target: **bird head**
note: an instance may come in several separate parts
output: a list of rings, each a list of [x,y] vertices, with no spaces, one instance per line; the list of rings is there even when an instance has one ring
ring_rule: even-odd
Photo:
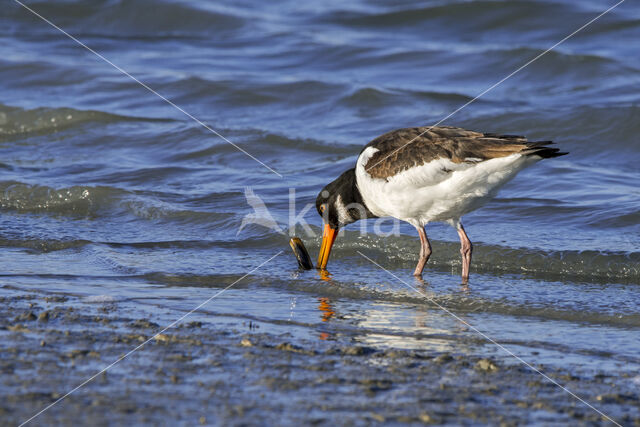
[[[370,217],[374,217],[364,204],[362,197],[357,187],[355,173],[355,169],[350,169],[323,188],[316,198],[316,208],[319,214],[323,219],[324,226],[322,243],[318,259],[318,268],[325,269],[328,262],[330,252],[337,235],[339,228],[343,227],[360,219]]]

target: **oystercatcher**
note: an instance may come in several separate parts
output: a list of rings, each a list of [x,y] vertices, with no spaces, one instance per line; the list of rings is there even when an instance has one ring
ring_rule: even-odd
[[[550,146],[552,141],[530,141],[521,136],[482,133],[455,127],[443,126],[439,127],[420,127],[400,129],[382,135],[367,144],[358,156],[355,167],[344,172],[335,180],[323,188],[316,200],[316,207],[324,222],[323,238],[318,260],[318,268],[325,269],[339,228],[364,218],[392,217],[408,222],[416,228],[420,237],[421,249],[414,275],[420,277],[432,251],[424,226],[431,222],[446,222],[457,229],[461,243],[463,282],[467,284],[472,252],[472,245],[461,222],[461,216],[480,207],[494,197],[500,187],[510,180],[522,169],[544,158],[550,158],[568,154]]]

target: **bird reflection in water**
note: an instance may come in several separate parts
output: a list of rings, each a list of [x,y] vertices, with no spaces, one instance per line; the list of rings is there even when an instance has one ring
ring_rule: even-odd
[[[330,298],[322,297],[318,299],[319,303],[318,308],[321,312],[321,319],[323,322],[327,322],[333,317],[335,313],[331,304]]]
[[[329,298],[325,297],[318,298],[319,303],[318,308],[321,313],[321,322],[327,322],[333,317],[335,313],[332,306]],[[327,340],[332,336],[328,332],[322,331],[318,337],[322,340]]]
[[[416,311],[415,318],[415,326],[419,328],[428,328],[428,314],[427,310],[423,307],[418,307]],[[422,279],[422,277],[414,277],[414,287],[416,291],[423,296],[428,295],[428,289],[429,283]]]
[[[320,280],[326,281],[327,282],[332,282],[331,275],[326,269],[319,269],[318,271],[317,269]]]
[[[420,305],[416,307],[415,319],[414,323],[416,327],[430,330],[437,333],[438,329],[435,325],[442,323],[443,314],[445,319],[448,315],[453,317],[454,323],[446,329],[456,333],[463,333],[469,331],[468,321],[465,315],[461,313],[453,313],[452,309],[447,307],[446,301],[447,297],[444,293],[440,296],[444,299],[436,298],[436,294],[428,291],[430,284],[421,278],[416,278],[414,282],[414,288],[424,298],[427,303],[435,304],[435,307],[429,307],[430,304]],[[452,293],[455,299],[455,293],[468,293],[470,290],[468,284],[462,283],[460,286],[460,291]]]
[[[331,304],[331,300],[326,297],[318,298],[319,303],[318,308],[321,314],[321,322],[327,322],[333,317],[335,313]],[[320,279],[327,282],[331,282],[331,276],[328,271],[323,269],[318,271]],[[331,336],[328,332],[322,331],[319,337],[322,340],[328,340]]]

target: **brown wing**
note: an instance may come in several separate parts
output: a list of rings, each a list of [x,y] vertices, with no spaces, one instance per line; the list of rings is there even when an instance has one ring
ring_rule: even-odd
[[[567,153],[559,153],[557,148],[550,148],[551,141],[542,141],[530,142],[525,137],[510,135],[498,135],[467,130],[460,128],[444,126],[431,128],[427,126],[421,127],[399,129],[382,135],[367,144],[363,150],[369,147],[374,147],[379,150],[370,158],[365,166],[365,170],[374,178],[387,178],[410,168],[424,164],[436,159],[445,158],[455,163],[477,162],[499,157],[505,157],[515,153],[534,154],[544,157],[554,157]]]

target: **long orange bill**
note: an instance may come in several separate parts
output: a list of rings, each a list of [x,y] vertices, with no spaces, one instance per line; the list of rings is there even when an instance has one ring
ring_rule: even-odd
[[[326,269],[326,265],[327,265],[332,246],[337,236],[338,230],[333,228],[328,224],[325,224],[324,229],[321,247],[318,258],[318,262],[317,267],[322,270]]]

